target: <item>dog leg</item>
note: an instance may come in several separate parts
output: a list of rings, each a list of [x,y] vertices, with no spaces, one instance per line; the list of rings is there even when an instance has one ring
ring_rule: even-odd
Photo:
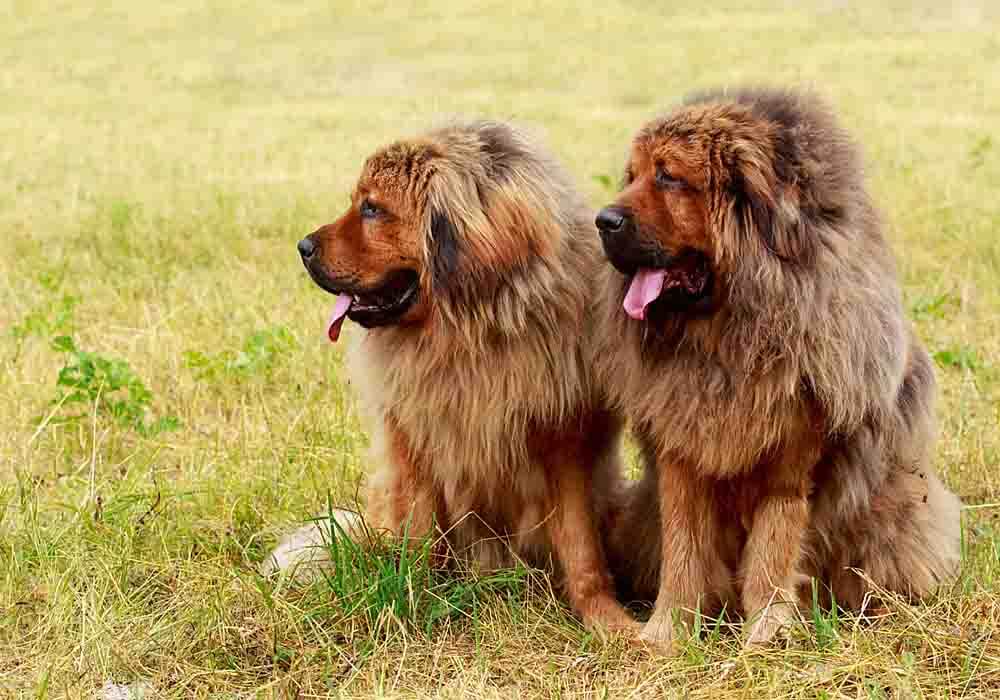
[[[787,495],[769,495],[755,512],[752,529],[744,552],[743,607],[751,627],[746,639],[747,646],[769,642],[797,618],[795,587],[797,583],[796,567],[804,534],[808,523],[808,499]]]
[[[405,433],[398,426],[391,426],[390,439],[391,457],[396,468],[392,497],[393,531],[400,536],[405,528],[410,538],[421,538],[431,534],[435,526],[439,512],[439,501],[438,492],[433,479],[423,460],[413,450]]]
[[[698,478],[687,468],[661,459],[657,466],[660,522],[662,536],[659,587],[653,614],[643,628],[640,638],[668,655],[676,652],[676,642],[691,631],[694,611],[714,607],[720,599],[729,599],[732,574],[719,553],[719,525],[713,499],[713,485],[711,481]]]
[[[546,522],[553,551],[563,570],[569,602],[589,629],[595,629],[636,635],[641,627],[617,600],[610,572],[596,527],[596,516],[590,492],[590,477],[581,466],[583,462],[575,450],[557,450],[547,461],[552,515]]]
[[[406,434],[395,422],[387,418],[385,425],[387,446],[386,463],[371,479],[366,488],[368,522],[373,529],[387,531],[397,538],[406,535],[411,545],[416,545],[424,538],[432,535],[437,527],[442,530],[448,526],[443,520],[443,497],[425,463],[412,447]]]
[[[923,599],[956,574],[961,558],[961,503],[924,464],[917,467],[896,467],[872,499],[872,507],[865,515],[864,527],[841,528],[836,534],[839,547],[854,554],[853,563],[879,588],[894,592],[913,602]],[[852,610],[860,610],[866,594],[871,592],[867,581],[854,570],[840,567],[830,584],[839,605]]]
[[[767,483],[766,491],[754,509],[751,524],[742,558],[742,603],[745,616],[751,626],[746,638],[746,645],[766,643],[798,618],[796,588],[799,580],[798,569],[803,542],[809,525],[810,511],[808,496],[812,469],[820,457],[817,443],[804,445],[795,450],[788,450],[766,475]]]

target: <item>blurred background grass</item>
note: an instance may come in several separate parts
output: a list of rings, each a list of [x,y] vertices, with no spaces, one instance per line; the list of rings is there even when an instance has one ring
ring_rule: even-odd
[[[791,2],[606,2],[599,5],[510,1],[465,3],[132,3],[0,2],[0,619],[0,693],[88,697],[108,679],[147,680],[164,696],[351,694],[534,695],[687,693],[693,696],[906,697],[990,694],[1000,686],[1000,644],[995,639],[1000,542],[992,523],[1000,500],[1000,290],[1000,8],[993,2]],[[912,318],[939,363],[942,433],[936,466],[968,504],[966,574],[956,591],[924,610],[901,607],[886,624],[846,629],[835,648],[799,646],[746,659],[724,638],[669,664],[618,646],[595,644],[545,595],[529,592],[430,634],[378,635],[314,589],[273,590],[251,573],[278,531],[335,503],[351,503],[363,470],[365,439],[340,376],[341,356],[322,339],[328,300],[302,273],[293,244],[342,208],[365,155],[384,142],[457,116],[511,118],[538,130],[572,170],[594,206],[610,199],[604,176],[616,182],[629,136],[641,123],[694,89],[747,83],[803,86],[828,98],[865,145],[871,187],[886,213]],[[163,432],[138,430],[101,402],[70,403],[72,388],[55,384],[61,368],[85,360],[50,348],[64,334],[93,357],[124,361],[149,398],[120,393],[150,424],[174,416],[181,427]],[[90,383],[102,393],[112,386],[97,367]]]

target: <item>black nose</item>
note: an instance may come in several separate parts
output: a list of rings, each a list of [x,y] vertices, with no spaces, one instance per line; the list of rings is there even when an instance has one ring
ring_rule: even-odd
[[[599,211],[595,221],[596,225],[600,231],[610,233],[618,233],[625,227],[628,216],[626,212],[616,207],[607,207]]]
[[[298,242],[297,247],[300,254],[303,258],[308,258],[312,256],[315,250],[315,245],[311,238],[307,237]]]

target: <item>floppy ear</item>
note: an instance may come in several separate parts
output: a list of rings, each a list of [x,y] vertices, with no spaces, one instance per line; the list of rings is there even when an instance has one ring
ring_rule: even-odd
[[[437,291],[445,291],[458,273],[460,252],[459,247],[458,233],[455,224],[447,214],[437,206],[431,206],[430,213],[428,251],[428,258],[431,262],[432,283]]]
[[[731,185],[735,211],[740,227],[751,236],[756,236],[769,252],[783,262],[807,262],[813,251],[800,211],[797,192],[793,184],[784,181],[781,164],[773,162],[777,155],[764,153],[758,146],[738,148],[732,172]]]

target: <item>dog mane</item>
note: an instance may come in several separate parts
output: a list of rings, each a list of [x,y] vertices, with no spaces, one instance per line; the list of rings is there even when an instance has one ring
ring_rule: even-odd
[[[637,134],[636,141],[673,137],[707,139],[710,144],[709,207],[716,242],[715,261],[720,308],[709,318],[691,319],[675,314],[658,333],[629,320],[616,308],[608,320],[647,354],[671,357],[684,347],[723,367],[726,378],[755,394],[760,405],[776,406],[802,400],[803,390],[817,403],[830,433],[849,433],[868,421],[882,420],[892,412],[908,361],[909,332],[904,319],[895,268],[879,216],[866,191],[859,148],[836,121],[828,107],[814,95],[765,89],[702,93],[687,99],[680,113],[652,121]],[[780,439],[780,416],[777,412],[771,438]],[[627,279],[614,283],[623,290]]]
[[[450,124],[382,152],[375,166],[389,167],[388,152],[396,147],[395,161],[403,163],[412,204],[423,220],[425,263],[420,291],[429,295],[431,318],[421,328],[385,327],[366,334],[352,362],[377,390],[364,392],[378,399],[375,416],[391,412],[407,429],[417,451],[433,451],[442,464],[454,464],[456,470],[514,470],[526,461],[527,432],[532,425],[559,424],[591,404],[592,388],[580,334],[589,322],[593,280],[601,262],[593,215],[556,159],[524,132],[500,121],[475,121]]]
[[[525,134],[502,122],[481,121],[450,125],[429,134],[440,155],[431,162],[432,172],[426,195],[426,222],[425,257],[433,264],[433,295],[440,322],[451,326],[459,336],[478,348],[500,336],[511,338],[523,335],[530,327],[550,327],[559,323],[550,314],[568,311],[548,298],[554,288],[569,285],[571,251],[566,250],[575,231],[590,225],[580,214],[588,211],[565,172],[549,154]]]

